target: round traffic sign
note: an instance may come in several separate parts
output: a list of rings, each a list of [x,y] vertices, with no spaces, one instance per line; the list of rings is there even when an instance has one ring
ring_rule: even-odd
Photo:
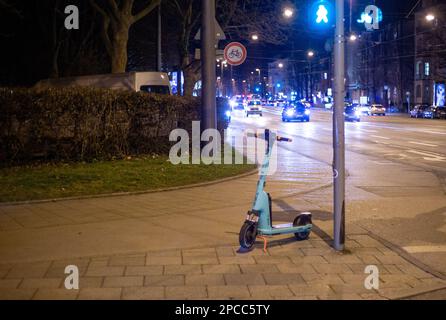
[[[242,44],[238,42],[232,42],[225,47],[224,53],[224,57],[228,64],[233,65],[231,66],[236,66],[240,65],[244,63],[247,57],[247,51],[246,47]]]

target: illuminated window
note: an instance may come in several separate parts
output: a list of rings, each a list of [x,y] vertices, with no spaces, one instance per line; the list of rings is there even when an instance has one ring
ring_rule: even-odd
[[[429,76],[430,74],[430,63],[428,62],[425,63],[425,69],[424,67],[425,71],[424,69],[425,76]]]

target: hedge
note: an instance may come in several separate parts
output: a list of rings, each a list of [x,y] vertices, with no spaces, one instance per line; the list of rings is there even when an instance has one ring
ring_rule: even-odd
[[[103,160],[123,157],[131,155],[158,153],[167,153],[171,146],[168,137],[172,129],[181,128],[191,131],[193,121],[200,120],[200,99],[123,91],[79,87],[74,88],[37,90],[33,89],[16,89],[0,88],[0,160],[2,164],[25,163],[36,161],[90,161],[94,159]],[[224,114],[227,107],[227,100],[218,100],[218,116],[219,130],[224,130],[227,126]]]

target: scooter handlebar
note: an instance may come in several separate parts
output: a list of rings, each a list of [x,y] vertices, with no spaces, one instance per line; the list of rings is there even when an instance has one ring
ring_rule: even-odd
[[[292,139],[284,137],[278,136],[277,135],[276,140],[279,142],[292,142]],[[260,138],[264,138],[264,135],[254,134],[248,134],[248,137]]]
[[[278,136],[277,139],[278,142],[292,142],[292,139],[284,137],[282,137]]]

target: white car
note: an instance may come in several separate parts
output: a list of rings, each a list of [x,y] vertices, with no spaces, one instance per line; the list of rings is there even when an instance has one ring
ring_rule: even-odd
[[[383,105],[377,104],[372,104],[372,105],[370,109],[370,115],[372,116],[377,115],[382,116],[386,116],[386,109]]]
[[[245,113],[247,118],[248,116],[253,114],[263,116],[262,108],[262,104],[261,101],[257,100],[250,100],[245,107]]]

